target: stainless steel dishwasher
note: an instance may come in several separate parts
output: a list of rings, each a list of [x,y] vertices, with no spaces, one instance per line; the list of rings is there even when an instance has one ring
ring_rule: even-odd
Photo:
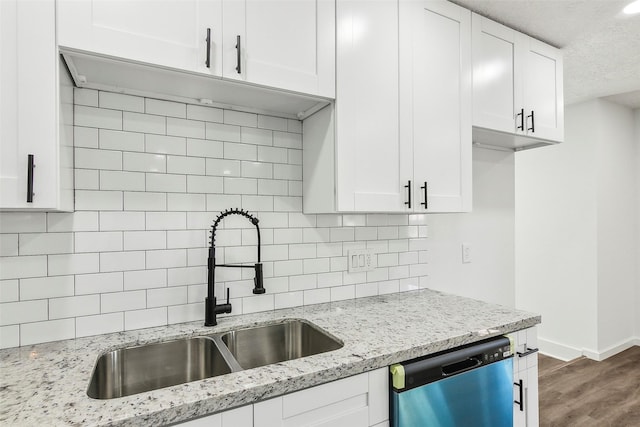
[[[390,414],[392,427],[511,427],[513,423],[513,363],[510,339],[503,337],[497,337],[430,356],[390,366]]]

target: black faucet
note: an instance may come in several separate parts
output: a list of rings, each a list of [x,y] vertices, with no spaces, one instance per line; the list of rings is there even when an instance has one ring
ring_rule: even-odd
[[[226,303],[222,304],[217,304],[215,294],[215,267],[245,268],[251,268],[255,269],[254,287],[253,294],[264,294],[265,290],[263,283],[263,275],[260,248],[260,232],[258,224],[259,220],[254,216],[243,210],[237,208],[223,211],[215,220],[212,226],[211,237],[208,260],[208,290],[205,302],[205,326],[213,326],[217,325],[216,314],[227,313],[231,313],[232,307],[229,301],[229,288],[227,288],[226,297]],[[249,265],[235,264],[216,264],[215,259],[215,234],[220,221],[227,216],[233,214],[237,214],[248,218],[256,228],[257,234],[257,261],[253,266]]]

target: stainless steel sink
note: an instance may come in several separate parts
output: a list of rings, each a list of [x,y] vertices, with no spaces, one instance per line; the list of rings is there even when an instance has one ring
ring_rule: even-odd
[[[117,398],[239,371],[247,369],[335,350],[342,347],[343,343],[316,326],[303,320],[292,319],[272,324],[240,329],[226,333],[203,337],[188,338],[136,346],[115,350],[100,356],[96,363],[87,393],[90,398],[105,399]]]
[[[342,347],[343,343],[316,326],[306,321],[294,319],[278,323],[235,330],[222,335],[221,339],[228,348],[233,356],[242,368],[247,369],[299,358],[335,350]]]
[[[96,363],[87,394],[92,398],[101,399],[109,399],[125,396],[225,374],[232,372],[230,364],[223,356],[219,348],[212,339],[204,337],[195,337],[120,349],[102,355]]]

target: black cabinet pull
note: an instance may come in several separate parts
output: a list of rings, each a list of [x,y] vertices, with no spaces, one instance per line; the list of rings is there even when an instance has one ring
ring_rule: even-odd
[[[34,170],[35,166],[34,161],[34,154],[28,154],[27,178],[27,203],[32,203],[34,194],[33,192],[34,180]]]
[[[525,357],[529,355],[533,354],[539,351],[538,347],[534,349],[530,348],[527,347],[525,352],[517,352],[518,357]]]
[[[428,196],[427,183],[425,180],[424,185],[425,186],[420,187],[424,192],[424,202],[419,203],[424,206],[426,211],[428,208]]]
[[[520,111],[520,113],[516,114],[516,123],[517,121],[517,117],[520,116],[520,125],[515,128],[518,129],[522,131],[524,131],[524,109],[523,107]]]
[[[411,192],[412,194],[411,185],[411,180],[408,180],[408,184],[403,187],[408,189],[408,201],[404,202],[405,205],[408,205],[408,209],[412,207],[412,197]]]
[[[206,46],[206,59],[205,63],[207,68],[210,68],[210,62],[211,42],[211,29],[207,27]]]
[[[533,133],[535,132],[534,117],[534,111],[532,110],[530,115],[527,116],[527,118],[531,118],[531,125],[530,129],[529,127],[527,128],[528,132],[529,130]]]
[[[241,36],[237,34],[237,41],[236,45],[237,55],[237,64],[236,68],[235,68],[238,74],[241,74]]]
[[[524,410],[523,389],[524,389],[523,385],[523,381],[521,378],[518,383],[514,383],[514,385],[519,387],[519,400],[514,400],[515,404],[519,405],[519,409],[522,413]]]

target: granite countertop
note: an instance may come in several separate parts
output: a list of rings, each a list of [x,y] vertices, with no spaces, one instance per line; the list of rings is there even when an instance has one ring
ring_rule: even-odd
[[[0,425],[83,425],[135,426],[143,424],[158,425],[182,421],[255,402],[486,338],[527,328],[540,323],[541,316],[479,301],[425,289],[416,291],[244,315],[221,318],[217,327],[208,328],[196,322],[35,345],[0,351]],[[96,400],[88,397],[86,391],[95,362],[101,353],[126,346],[175,338],[224,332],[238,327],[276,321],[285,318],[297,318],[309,320],[345,342],[341,349],[304,358],[275,364],[116,399]]]

